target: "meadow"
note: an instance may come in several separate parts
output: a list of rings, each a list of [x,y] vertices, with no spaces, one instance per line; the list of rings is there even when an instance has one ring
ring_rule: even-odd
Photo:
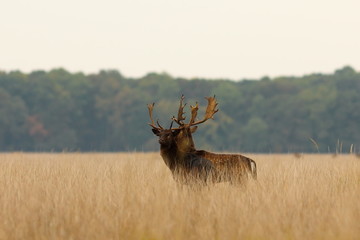
[[[139,239],[143,240],[254,239],[360,239],[360,158],[353,155],[274,155],[246,155],[257,161],[258,171],[258,179],[239,186],[222,183],[199,189],[180,186],[173,181],[170,171],[166,167],[158,153],[2,153],[0,159],[0,239]]]

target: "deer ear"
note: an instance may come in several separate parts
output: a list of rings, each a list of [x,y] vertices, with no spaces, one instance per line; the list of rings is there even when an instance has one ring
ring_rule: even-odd
[[[152,132],[157,136],[159,136],[160,132],[160,130],[155,128],[152,128]]]
[[[199,126],[194,126],[196,127],[193,127],[190,129],[191,133],[197,132],[196,131],[198,127]]]

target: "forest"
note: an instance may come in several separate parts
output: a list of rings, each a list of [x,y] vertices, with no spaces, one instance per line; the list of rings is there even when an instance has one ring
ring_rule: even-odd
[[[199,126],[199,130],[194,135],[196,148],[215,151],[267,153],[360,153],[360,74],[348,65],[329,74],[313,74],[302,76],[288,76],[271,78],[231,80],[227,79],[189,79],[174,77],[166,73],[151,73],[139,78],[124,77],[118,70],[103,70],[95,74],[71,73],[64,69],[57,69],[24,73],[20,71],[0,71],[0,151],[92,151],[108,152],[121,151],[158,151],[159,145],[148,124],[150,120],[146,105],[155,101],[154,116],[165,127],[170,127],[171,117],[177,113],[180,98],[183,93],[189,114],[188,106],[199,102],[199,118],[201,118],[207,103],[205,96],[216,95],[219,105],[219,111],[214,118]]]

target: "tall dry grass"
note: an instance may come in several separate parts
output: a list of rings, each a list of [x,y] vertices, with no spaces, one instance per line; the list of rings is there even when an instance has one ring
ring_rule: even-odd
[[[158,153],[149,154],[34,154],[13,153],[0,155],[0,239],[169,239],[326,239],[360,239],[360,160],[354,156],[306,155],[298,158],[293,155],[252,155],[258,166],[258,182],[251,181],[245,186],[235,186],[223,183],[197,190],[177,186]]]

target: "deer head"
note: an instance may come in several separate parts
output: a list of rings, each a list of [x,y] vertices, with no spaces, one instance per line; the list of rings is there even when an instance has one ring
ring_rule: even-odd
[[[152,128],[153,133],[159,137],[159,142],[162,147],[168,147],[176,145],[177,149],[181,151],[188,152],[195,150],[193,139],[191,134],[197,130],[197,125],[205,122],[209,119],[213,119],[214,114],[219,110],[216,108],[218,104],[215,97],[206,97],[208,104],[205,114],[204,118],[201,120],[197,120],[197,114],[199,107],[197,102],[194,106],[190,106],[191,112],[191,117],[189,122],[185,124],[184,120],[186,119],[184,109],[186,105],[182,102],[184,102],[184,97],[183,94],[180,100],[180,104],[177,117],[173,116],[171,125],[169,129],[165,129],[157,122],[156,126],[152,116],[152,113],[155,103],[148,105],[149,114],[151,122],[149,124]],[[179,126],[175,128],[172,128],[173,122],[177,123]]]

